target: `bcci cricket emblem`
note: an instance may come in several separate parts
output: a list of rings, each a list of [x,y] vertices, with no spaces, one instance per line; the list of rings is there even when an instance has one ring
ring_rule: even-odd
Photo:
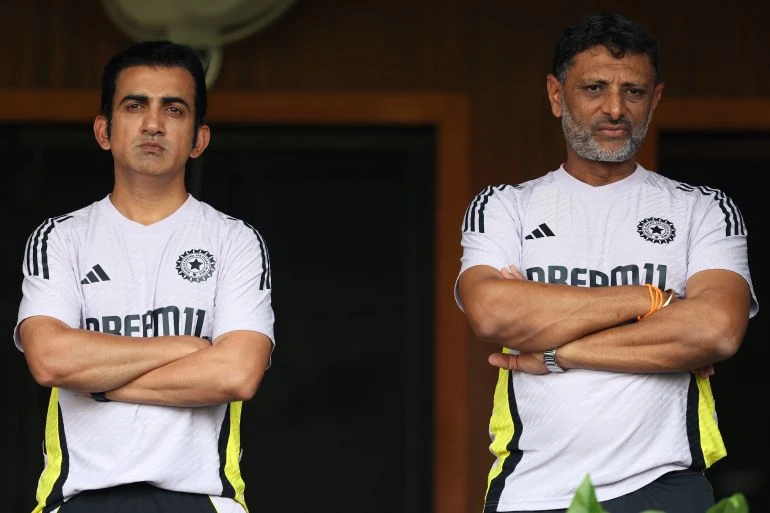
[[[665,219],[653,217],[644,219],[640,221],[637,227],[637,231],[641,237],[648,241],[658,244],[667,244],[674,240],[676,233],[673,223]]]
[[[205,250],[199,249],[195,249],[184,252],[176,261],[176,269],[179,275],[186,280],[195,283],[203,282],[211,277],[215,269],[216,262],[213,256]]]

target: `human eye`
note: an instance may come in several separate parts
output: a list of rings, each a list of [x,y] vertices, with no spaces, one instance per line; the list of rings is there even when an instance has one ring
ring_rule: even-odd
[[[626,91],[627,95],[633,98],[641,98],[646,95],[646,91],[642,88],[632,87],[630,87],[626,89]]]
[[[604,89],[603,85],[601,84],[593,83],[595,84],[587,84],[582,87],[583,90],[587,93],[592,94],[596,94],[601,93]]]
[[[184,110],[180,107],[176,105],[170,105],[166,108],[168,113],[174,116],[181,116],[184,114]]]

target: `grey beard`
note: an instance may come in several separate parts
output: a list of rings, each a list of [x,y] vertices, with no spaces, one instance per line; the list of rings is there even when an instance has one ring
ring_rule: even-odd
[[[615,149],[605,149],[594,139],[591,128],[582,125],[572,117],[563,98],[561,104],[561,124],[566,142],[579,156],[592,161],[613,163],[629,161],[633,158],[646,137],[647,130],[651,119],[652,110],[642,126],[636,127],[632,125],[630,136],[623,145]]]

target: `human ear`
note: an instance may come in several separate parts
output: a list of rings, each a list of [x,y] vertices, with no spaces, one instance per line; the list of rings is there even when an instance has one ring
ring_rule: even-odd
[[[656,108],[662,96],[663,89],[665,88],[665,84],[663,82],[659,82],[659,83],[655,85],[653,92],[652,99],[652,111]]]
[[[197,130],[197,134],[196,143],[189,155],[191,159],[192,158],[196,158],[201,155],[208,145],[210,141],[210,129],[208,125],[201,125]]]
[[[95,139],[101,148],[108,151],[111,147],[108,128],[109,126],[109,121],[102,115],[98,115],[95,119],[93,127]]]
[[[562,108],[563,86],[559,80],[552,74],[548,74],[546,81],[547,93],[553,115],[558,118],[560,118],[562,114]]]

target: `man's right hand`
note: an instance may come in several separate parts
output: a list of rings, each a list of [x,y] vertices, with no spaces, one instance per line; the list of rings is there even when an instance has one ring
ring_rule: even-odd
[[[500,272],[503,278],[510,279],[525,279],[525,278],[516,267],[511,265],[507,267],[500,269]]]
[[[543,361],[543,352],[533,353],[526,353],[514,354],[502,353],[493,353],[488,356],[488,361],[492,366],[513,371],[522,372],[529,374],[539,375],[548,374],[549,372]]]

